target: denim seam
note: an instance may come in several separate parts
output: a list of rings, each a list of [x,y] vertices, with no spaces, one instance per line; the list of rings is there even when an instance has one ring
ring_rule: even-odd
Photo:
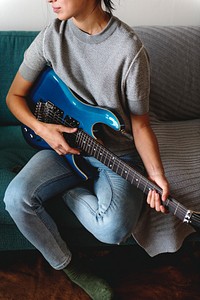
[[[80,203],[80,199],[82,203],[88,208],[89,208],[91,214],[92,213],[95,217],[96,215],[96,211],[94,211],[91,207],[82,197],[78,196],[77,198],[79,201]],[[74,199],[73,194],[73,189],[72,191],[68,191],[68,196],[72,198],[70,199]]]
[[[114,191],[112,181],[111,181],[108,173],[113,171],[102,170],[101,172],[103,172],[106,177],[108,182],[109,182],[109,185],[111,189],[111,200],[109,205],[106,210],[105,210],[103,214],[105,214],[110,207],[111,205],[114,193]],[[101,214],[102,216],[102,213]]]

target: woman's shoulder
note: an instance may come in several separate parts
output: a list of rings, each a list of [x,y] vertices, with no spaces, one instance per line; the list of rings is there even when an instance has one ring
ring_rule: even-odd
[[[143,47],[143,45],[139,37],[136,32],[135,32],[133,27],[130,26],[126,23],[116,17],[114,17],[116,23],[117,21],[118,25],[118,35],[120,35],[120,39],[122,44],[127,47],[126,48],[126,49],[130,49],[130,51],[133,51],[134,48],[136,51]]]

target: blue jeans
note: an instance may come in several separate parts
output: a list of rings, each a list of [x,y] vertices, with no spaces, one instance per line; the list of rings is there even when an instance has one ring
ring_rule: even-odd
[[[62,239],[55,223],[51,217],[44,208],[44,202],[58,194],[63,193],[63,199],[84,226],[88,230],[98,239],[103,242],[111,244],[118,244],[131,235],[133,229],[136,224],[140,214],[143,202],[143,193],[116,174],[92,157],[86,157],[86,160],[97,169],[96,175],[91,180],[91,186],[82,182],[82,179],[73,171],[64,158],[58,155],[53,150],[42,150],[35,155],[11,182],[6,191],[4,200],[6,205],[6,209],[9,213],[24,236],[38,249],[53,268],[58,269],[62,269],[66,267],[71,259],[71,253],[65,241]],[[126,156],[123,159],[133,160],[135,158]]]

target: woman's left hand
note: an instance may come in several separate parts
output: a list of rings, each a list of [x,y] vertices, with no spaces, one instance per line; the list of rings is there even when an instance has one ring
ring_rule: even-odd
[[[147,202],[150,206],[150,207],[155,209],[158,212],[167,213],[168,211],[164,206],[162,203],[162,201],[164,202],[167,198],[169,194],[169,184],[164,174],[156,174],[158,175],[149,176],[149,179],[157,185],[162,189],[162,193],[161,197],[160,194],[154,190],[150,190],[147,197]]]

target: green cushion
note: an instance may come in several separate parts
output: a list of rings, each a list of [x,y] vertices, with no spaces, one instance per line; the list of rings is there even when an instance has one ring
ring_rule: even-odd
[[[13,224],[13,222],[9,215],[5,210],[3,199],[5,191],[8,185],[17,173],[37,151],[27,144],[22,134],[20,126],[1,126],[0,129],[0,187],[1,185],[0,192],[0,224]]]
[[[0,125],[8,125],[15,124],[19,123],[9,111],[6,105],[5,101],[9,88],[20,65],[23,59],[24,52],[28,47],[37,34],[39,32],[26,32],[22,31],[17,32],[13,31],[0,31],[0,47],[1,51],[0,58]]]
[[[12,224],[10,225],[0,226],[0,251],[12,250],[19,250],[30,249],[34,249],[34,246],[30,244],[30,243],[20,232],[16,226],[17,225]]]

